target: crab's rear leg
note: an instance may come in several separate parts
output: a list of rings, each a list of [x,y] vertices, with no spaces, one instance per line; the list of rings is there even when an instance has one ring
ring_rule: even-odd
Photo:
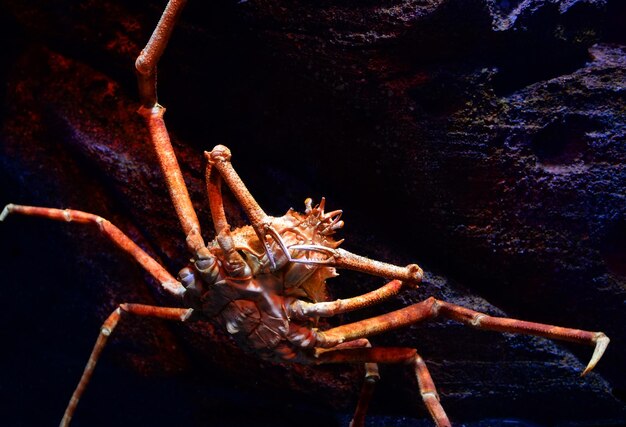
[[[410,365],[414,370],[422,399],[437,427],[450,427],[451,423],[439,401],[439,397],[434,383],[425,363],[415,349],[407,348],[368,348],[334,348],[329,350],[319,349],[316,358],[318,364],[336,363],[355,363],[359,362],[370,363],[400,363]],[[364,427],[364,411],[360,418],[354,417],[351,427]]]
[[[113,331],[124,314],[128,313],[139,316],[160,318],[168,320],[187,321],[193,312],[193,309],[185,308],[176,308],[158,307],[140,304],[126,304],[120,304],[105,321],[101,327],[100,332],[91,354],[78,384],[74,392],[66,409],[60,425],[62,427],[67,427],[73,416],[79,401],[85,390],[108,338]]]
[[[175,295],[181,295],[185,290],[181,283],[176,280],[168,271],[149,255],[144,251],[116,226],[109,221],[97,215],[76,210],[68,209],[60,209],[9,204],[5,207],[0,215],[0,221],[4,220],[9,214],[17,214],[47,218],[54,220],[84,224],[90,224],[97,225],[100,231],[117,246],[133,258],[149,273],[159,282],[164,289]]]
[[[340,343],[366,337],[407,326],[421,321],[439,316],[455,320],[479,329],[524,334],[574,342],[594,346],[594,351],[590,361],[581,375],[584,375],[593,369],[602,356],[610,340],[604,333],[562,327],[502,317],[495,317],[430,297],[432,298],[389,313],[337,327],[317,333],[319,347],[333,347]]]
[[[364,363],[365,373],[365,378],[360,393],[356,409],[349,427],[362,427],[364,426],[366,414],[373,394],[376,382],[380,379],[379,369],[377,364],[371,361],[367,361]],[[357,340],[343,343],[332,349],[317,349],[319,353],[328,352],[334,352],[341,349],[364,348],[372,348],[371,343],[366,339],[359,339]]]

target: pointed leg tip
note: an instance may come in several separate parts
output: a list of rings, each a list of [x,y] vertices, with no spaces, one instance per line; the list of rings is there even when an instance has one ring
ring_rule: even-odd
[[[7,204],[3,209],[1,213],[0,214],[0,222],[3,221],[4,221],[11,211],[13,204]]]
[[[600,332],[594,337],[595,344],[595,348],[592,356],[590,361],[584,371],[582,372],[581,377],[587,375],[597,364],[603,355],[607,347],[610,342],[610,340],[604,333]]]

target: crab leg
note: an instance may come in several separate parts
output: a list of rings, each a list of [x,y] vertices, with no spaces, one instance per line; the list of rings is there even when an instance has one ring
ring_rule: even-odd
[[[251,270],[243,258],[236,249],[230,230],[230,226],[227,220],[224,208],[221,190],[221,178],[219,173],[214,173],[211,162],[208,162],[206,167],[205,176],[210,209],[217,237],[217,241],[223,253],[222,266],[231,278],[242,279],[249,279],[251,274]]]
[[[376,382],[380,379],[380,376],[377,363],[365,362],[365,376],[363,385],[361,389],[357,406],[349,427],[364,427],[366,413],[370,403],[374,390]],[[340,344],[332,349],[316,349],[318,353],[317,353],[316,357],[325,352],[332,353],[342,349],[361,348],[372,348],[371,343],[366,338],[348,342]],[[324,363],[332,363],[330,362],[321,362]]]
[[[590,361],[580,376],[585,375],[593,369],[601,358],[611,340],[602,332],[595,332],[549,325],[502,317],[494,317],[450,303],[437,300],[435,309],[440,315],[475,327],[479,329],[526,334],[590,345],[595,347]]]
[[[344,325],[321,332],[317,332],[318,345],[322,347],[332,347],[340,343],[396,329],[439,316],[455,320],[480,329],[524,334],[568,341],[595,346],[593,354],[590,361],[582,375],[586,374],[593,369],[602,356],[609,342],[609,338],[603,332],[593,332],[549,325],[502,317],[495,317],[436,299],[432,297],[424,301],[386,314]]]
[[[415,373],[422,399],[435,423],[437,427],[450,427],[451,424],[444,410],[439,401],[439,397],[434,383],[426,365],[415,349],[407,348],[360,348],[343,349],[319,350],[316,356],[318,364],[333,363],[352,363],[356,362],[383,363],[401,363],[411,365]],[[356,415],[350,427],[362,427],[364,424],[364,413],[362,418],[357,421]]]
[[[13,213],[30,216],[42,217],[54,220],[84,224],[93,224],[98,226],[99,230],[117,246],[134,258],[139,264],[159,282],[164,289],[175,295],[181,295],[185,290],[183,286],[164,268],[155,260],[144,251],[117,227],[107,220],[99,216],[93,214],[71,209],[59,209],[9,204],[5,207],[0,215],[0,221],[4,220],[9,214]]]
[[[329,265],[333,266],[357,271],[382,277],[385,277],[402,280],[414,284],[421,282],[423,275],[423,270],[416,264],[411,264],[405,267],[401,267],[360,256],[339,248],[340,249],[334,249],[335,253],[333,259],[330,260]]]
[[[210,153],[205,151],[205,155],[209,163],[218,170],[220,174],[243,208],[250,221],[253,228],[262,234],[263,238],[265,237],[265,231],[264,227],[269,226],[270,219],[258,204],[232,166],[231,161],[231,151],[226,147],[222,145],[217,145]]]
[[[327,302],[312,303],[301,300],[295,300],[287,306],[287,314],[292,318],[303,319],[313,317],[328,317],[360,309],[380,303],[389,298],[398,294],[405,284],[399,280],[393,280],[385,285],[377,289],[362,295],[345,299],[339,299]]]
[[[207,188],[207,192],[211,214],[216,234],[219,234],[222,230],[230,228],[226,217],[221,190],[221,185],[222,181],[219,173],[214,173],[214,170],[210,161],[208,161],[205,172],[205,179]]]
[[[326,255],[326,259],[294,258],[289,259],[293,262],[314,265],[325,265],[357,271],[377,276],[401,280],[414,285],[422,281],[423,271],[417,264],[412,264],[402,267],[370,259],[350,252],[342,249],[335,249],[319,245],[304,244],[289,246],[288,250],[308,251],[321,253]]]
[[[137,74],[139,91],[142,105],[147,108],[151,108],[157,104],[157,64],[165,49],[179,16],[187,0],[170,0],[167,5],[162,15],[145,48],[142,50],[135,63]]]
[[[145,120],[150,134],[150,138],[156,152],[160,166],[165,178],[168,190],[183,230],[187,238],[187,245],[192,255],[197,255],[200,250],[206,258],[205,245],[201,235],[199,222],[191,201],[163,119],[165,109],[157,102],[156,83],[157,64],[169,40],[177,19],[180,14],[185,3],[185,0],[170,0],[167,5],[149,41],[138,57],[135,64],[137,73],[139,90],[142,104],[138,112]]]
[[[266,235],[269,234],[276,236],[271,227],[271,219],[258,204],[232,166],[230,160],[232,155],[229,149],[222,145],[218,145],[210,152],[204,152],[211,170],[215,168],[219,173],[239,202],[247,215],[253,228],[259,239],[263,244],[267,255],[274,269],[276,266],[274,256],[266,240]],[[217,217],[216,228],[221,223],[223,214],[223,207],[221,207],[222,212],[213,209],[213,205],[218,203],[216,198],[211,203],[215,223]],[[209,197],[215,197],[216,190],[211,188],[210,179],[208,183]],[[223,220],[225,223],[225,216]]]
[[[140,107],[138,112],[145,120],[150,133],[151,139],[159,161],[161,169],[164,175],[171,199],[180,222],[187,239],[187,245],[191,253],[195,255],[205,247],[201,234],[199,222],[193,206],[169,137],[163,118],[165,108],[156,103],[152,108]]]
[[[174,308],[158,307],[140,304],[129,304],[125,303],[118,306],[105,321],[101,327],[99,335],[93,349],[80,380],[72,396],[63,417],[59,427],[64,427],[68,426],[73,416],[79,401],[85,390],[94,370],[101,353],[110,335],[117,325],[122,316],[127,313],[133,314],[139,316],[159,318],[169,320],[186,321],[193,314],[193,309],[185,308]]]

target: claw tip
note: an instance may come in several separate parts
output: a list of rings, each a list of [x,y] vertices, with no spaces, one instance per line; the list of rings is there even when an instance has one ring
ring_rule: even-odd
[[[3,209],[1,213],[0,214],[0,221],[4,221],[10,212],[11,209],[13,205],[11,204],[7,204]]]
[[[584,376],[590,372],[596,365],[599,361],[603,355],[610,341],[610,340],[604,333],[600,332],[596,334],[594,340],[596,345],[591,359],[584,371],[582,372],[581,376]]]

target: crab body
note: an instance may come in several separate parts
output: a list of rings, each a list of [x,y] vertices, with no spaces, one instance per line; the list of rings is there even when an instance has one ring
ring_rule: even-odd
[[[223,261],[207,265],[198,259],[180,271],[179,276],[185,288],[183,299],[188,306],[194,309],[202,316],[217,323],[230,334],[240,347],[256,354],[265,359],[280,361],[296,359],[302,362],[310,361],[310,350],[318,343],[313,329],[317,322],[313,317],[295,320],[290,319],[288,307],[299,297],[314,303],[328,300],[326,280],[338,275],[335,268],[323,265],[293,262],[293,258],[310,260],[321,255],[307,251],[293,251],[289,260],[276,240],[269,241],[267,250],[251,226],[243,226],[230,232],[235,250],[240,254],[245,264],[242,268],[248,273],[242,277],[231,277],[223,267]],[[324,213],[324,198],[320,206],[312,207],[308,198],[305,202],[306,210],[304,214],[291,209],[283,217],[270,217],[271,226],[280,236],[283,245],[290,247],[296,245],[319,245],[334,249],[342,243],[333,239],[332,234],[343,225],[340,211]],[[223,259],[224,252],[217,238],[206,246],[217,259]],[[275,254],[271,260],[267,253]]]

